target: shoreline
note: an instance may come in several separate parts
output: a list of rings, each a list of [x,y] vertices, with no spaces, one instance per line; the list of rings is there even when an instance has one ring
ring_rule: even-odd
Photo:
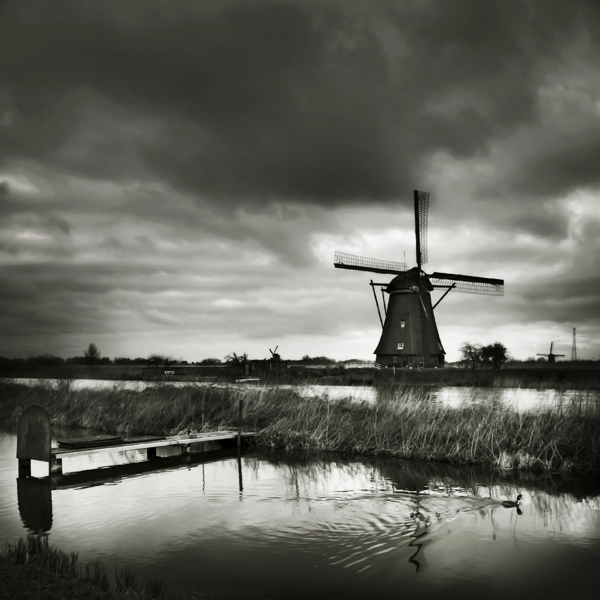
[[[247,377],[258,379],[260,384],[275,385],[321,384],[334,386],[351,385],[404,385],[546,389],[595,389],[600,390],[600,362],[593,361],[576,363],[561,363],[538,365],[525,364],[505,366],[501,369],[470,369],[450,367],[435,369],[377,369],[369,368],[347,369],[336,365],[325,366],[321,369],[292,367],[285,369],[245,375],[243,371],[222,371],[208,372],[203,376],[179,370],[172,371],[166,376],[163,368],[150,372],[139,367],[126,368],[112,365],[84,366],[0,368],[0,379],[28,379],[72,381],[77,380],[102,380],[116,382],[140,382],[191,384],[202,383],[231,383]]]

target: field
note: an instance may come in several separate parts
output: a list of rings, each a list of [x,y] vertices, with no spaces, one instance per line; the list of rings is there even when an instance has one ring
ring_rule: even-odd
[[[46,409],[54,426],[87,428],[100,432],[130,434],[172,434],[184,431],[218,430],[237,426],[239,401],[243,401],[244,411],[243,426],[260,432],[256,439],[257,445],[293,451],[319,452],[324,451],[443,461],[458,464],[479,464],[491,467],[569,473],[596,474],[600,463],[600,409],[596,402],[576,401],[559,414],[551,409],[522,415],[491,404],[475,404],[456,409],[430,402],[424,386],[411,386],[388,382],[381,386],[377,402],[371,403],[353,401],[348,399],[332,400],[326,397],[302,398],[294,389],[277,387],[236,389],[226,386],[189,386],[176,388],[167,384],[137,392],[120,389],[118,384],[111,390],[73,390],[67,381],[62,387],[41,386],[31,387],[10,383],[0,383],[0,419],[9,426],[15,426],[26,405],[38,404]]]

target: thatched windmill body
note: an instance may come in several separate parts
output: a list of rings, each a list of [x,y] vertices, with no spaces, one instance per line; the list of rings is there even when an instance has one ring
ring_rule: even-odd
[[[474,294],[504,295],[504,280],[436,272],[429,275],[422,270],[422,266],[427,263],[427,236],[429,193],[414,191],[414,205],[417,266],[410,269],[404,263],[360,257],[340,252],[335,253],[334,266],[338,268],[397,275],[390,283],[371,283],[383,330],[375,352],[377,362],[383,366],[415,366],[436,367],[444,365],[445,353],[438,331],[433,310],[450,291],[455,291]],[[432,304],[431,293],[435,289],[446,290],[436,304]],[[381,315],[375,287],[381,288],[385,321]],[[387,306],[383,292],[389,295]]]

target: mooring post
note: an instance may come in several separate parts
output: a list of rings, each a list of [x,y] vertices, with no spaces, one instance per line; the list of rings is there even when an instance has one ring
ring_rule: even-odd
[[[31,459],[18,459],[18,475],[21,479],[21,477],[31,477]]]
[[[41,406],[31,405],[24,410],[20,417],[17,429],[17,454],[19,476],[27,477],[31,475],[31,460],[36,460],[51,463],[51,427],[49,417],[47,413]]]
[[[243,400],[242,396],[239,397],[238,408],[238,428],[237,443],[237,447],[241,446],[242,421],[243,417]]]

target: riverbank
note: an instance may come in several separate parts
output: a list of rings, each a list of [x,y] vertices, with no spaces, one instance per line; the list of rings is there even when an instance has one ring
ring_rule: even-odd
[[[252,370],[248,373],[239,366],[193,367],[151,368],[140,365],[94,365],[20,366],[0,364],[0,378],[61,380],[65,382],[82,379],[116,381],[188,382],[231,382],[247,376],[257,378],[264,382],[288,383],[313,382],[330,385],[379,385],[393,383],[400,385],[458,386],[500,388],[553,389],[600,389],[600,361],[562,362],[557,363],[511,363],[499,370],[489,369],[442,368],[430,369],[382,369],[364,368],[346,369],[341,365],[324,365],[320,368],[311,368],[305,365],[291,364],[285,369],[261,370]]]
[[[302,398],[294,388],[254,388],[234,389],[226,386],[176,387],[166,385],[137,392],[115,388],[111,390],[72,390],[68,385],[58,389],[47,386],[32,387],[9,383],[0,383],[0,419],[8,426],[15,427],[22,410],[32,404],[42,405],[49,414],[54,427],[86,428],[101,432],[131,435],[162,435],[190,431],[208,431],[238,427],[238,403],[243,400],[243,427],[258,431],[256,445],[294,451],[318,452],[327,451],[404,458],[445,461],[455,464],[479,464],[495,468],[590,474],[597,474],[600,463],[600,406],[582,397],[560,410],[549,409],[526,414],[519,414],[498,406],[493,402],[469,404],[458,409],[431,402],[425,388],[410,386],[390,386],[381,389],[376,402],[364,402],[348,399],[333,400],[326,397]]]
[[[173,600],[182,596],[168,594],[160,581],[148,582],[143,589],[138,585],[135,575],[128,569],[117,570],[111,583],[108,571],[101,563],[95,562],[82,565],[78,564],[78,556],[75,552],[67,553],[49,545],[48,537],[43,535],[30,535],[25,538],[20,538],[13,542],[5,541],[0,551],[0,599],[5,600],[29,599],[34,600],[58,599],[65,600],[80,600],[84,598],[92,600]]]

